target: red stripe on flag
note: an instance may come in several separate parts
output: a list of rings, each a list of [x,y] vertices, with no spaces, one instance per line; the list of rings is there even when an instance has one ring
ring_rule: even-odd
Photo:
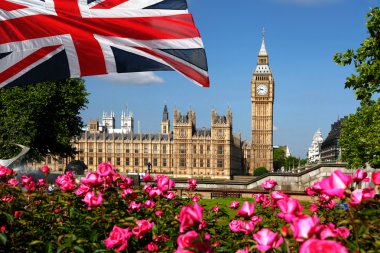
[[[12,11],[14,10],[27,8],[27,6],[25,6],[18,4],[10,2],[9,2],[6,0],[0,0],[0,9],[7,11]]]
[[[178,15],[159,17],[129,18],[72,18],[43,15],[36,15],[15,19],[0,21],[0,44],[18,41],[68,34],[74,35],[82,33],[95,34],[103,36],[111,36],[144,40],[175,39],[195,38],[200,37],[199,32],[193,22],[191,14],[182,14]]]
[[[196,71],[196,70],[183,64],[176,60],[152,50],[145,48],[137,47],[137,49],[138,49],[145,52],[162,59],[166,62],[170,64],[171,66],[184,75],[193,80],[204,87],[209,87],[209,77],[206,75],[204,75],[200,72]]]
[[[130,0],[106,0],[102,2],[101,2],[90,8],[91,9],[110,9],[123,3],[128,1]]]
[[[18,73],[31,65],[41,59],[61,46],[62,45],[53,45],[55,46],[50,46],[42,48],[36,51],[23,59],[12,66],[1,73],[0,74],[0,83],[2,83]]]

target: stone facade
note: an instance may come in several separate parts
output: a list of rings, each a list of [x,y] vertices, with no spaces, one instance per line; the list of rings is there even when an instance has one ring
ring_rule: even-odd
[[[211,128],[196,129],[196,113],[190,109],[185,116],[175,109],[173,129],[171,132],[167,109],[165,105],[161,127],[161,133],[156,134],[128,133],[114,131],[108,132],[106,127],[99,127],[99,121],[90,121],[88,130],[84,131],[80,137],[72,142],[79,152],[74,159],[83,161],[87,164],[90,171],[96,170],[98,164],[102,162],[111,162],[120,173],[143,173],[148,172],[148,164],[151,164],[151,172],[156,173],[171,174],[175,177],[181,177],[185,178],[192,177],[229,179],[232,175],[241,174],[242,162],[241,136],[234,136],[232,132],[232,113],[229,109],[226,116],[220,115],[213,109],[211,113]],[[62,159],[55,159],[48,157],[45,162],[54,170],[63,170],[66,161]]]
[[[339,141],[341,130],[341,123],[343,122],[344,118],[342,118],[335,122],[331,125],[331,130],[326,138],[321,145],[321,161],[324,162],[330,162],[337,161],[341,159],[341,150],[339,146]]]
[[[308,156],[307,154],[308,162],[309,163],[315,163],[320,162],[321,158],[321,146],[324,139],[323,138],[320,129],[319,129],[314,133],[312,142],[308,150]]]

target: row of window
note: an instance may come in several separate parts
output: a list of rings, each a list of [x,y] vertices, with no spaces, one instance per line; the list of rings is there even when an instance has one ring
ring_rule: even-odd
[[[205,159],[205,163],[204,164],[204,159],[199,159],[199,161],[196,160],[198,159],[193,159],[193,162],[192,167],[205,167],[205,164],[207,168],[209,168],[211,167],[211,163],[210,159]],[[179,167],[187,167],[186,160],[185,158],[180,158],[179,161]],[[217,159],[217,168],[224,168],[224,160],[222,159]],[[197,166],[198,165],[200,166]]]
[[[193,167],[205,167],[210,168],[211,166],[211,160],[209,159],[199,159],[199,161],[196,160],[198,159],[193,159]],[[140,164],[140,159],[138,158],[130,159],[132,158],[125,158],[125,166],[139,166]],[[179,167],[187,167],[186,160],[185,158],[180,158],[179,161]],[[224,168],[224,160],[222,159],[217,159],[217,168]],[[168,159],[166,158],[162,158],[161,162],[161,166],[163,167],[167,167],[168,165]],[[118,166],[122,165],[121,162],[121,158],[116,156],[115,165]],[[153,157],[152,166],[155,167],[159,166],[158,163],[158,159]],[[88,164],[91,165],[95,165],[94,162],[94,157],[89,157],[88,160]],[[144,158],[143,163],[144,166],[147,166],[149,162],[148,158]],[[98,157],[97,161],[97,165],[103,162],[103,158],[102,157]],[[111,157],[107,157],[106,161],[108,162],[112,162],[112,161]],[[80,157],[80,160],[84,161],[84,157]],[[51,159],[50,162],[48,159],[48,163],[51,163]]]
[[[206,154],[211,154],[211,146],[206,144],[206,148],[204,151],[204,147],[205,146],[201,145],[197,149],[197,145],[193,145],[193,154],[197,154],[199,151],[199,154],[203,154],[206,149]],[[179,153],[182,154],[186,154],[186,144],[180,144],[179,149]],[[224,154],[224,146],[222,145],[217,145],[217,154],[221,155]],[[161,145],[161,153],[166,155],[167,151],[167,145]],[[121,145],[116,143],[115,148],[115,152],[120,154],[121,150]],[[102,153],[103,151],[103,144],[97,144],[97,152]],[[90,143],[88,147],[90,153],[94,152],[94,144]],[[143,148],[143,153],[148,154],[149,152],[148,145],[144,145]],[[158,154],[158,145],[153,145],[153,154]],[[107,153],[112,153],[112,146],[111,144],[107,144]],[[125,152],[130,154],[132,150],[131,150],[129,145],[125,145]],[[134,145],[134,153],[139,153],[139,144],[135,144],[137,145]],[[80,148],[79,146],[80,151],[84,152],[85,145],[84,143],[80,143]]]

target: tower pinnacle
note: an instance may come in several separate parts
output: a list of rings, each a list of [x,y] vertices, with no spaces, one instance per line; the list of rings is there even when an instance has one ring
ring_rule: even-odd
[[[265,38],[265,31],[263,27],[262,36],[262,43],[261,48],[259,52],[259,56],[266,56],[268,55],[265,47],[265,41],[264,36]]]

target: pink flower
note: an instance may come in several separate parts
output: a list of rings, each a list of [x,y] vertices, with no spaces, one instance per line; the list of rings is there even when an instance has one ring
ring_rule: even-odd
[[[170,192],[164,195],[164,197],[168,199],[174,199],[176,195],[175,192]]]
[[[137,237],[135,238],[140,239],[144,237],[144,235],[150,232],[154,225],[154,222],[150,222],[147,220],[138,220],[136,221],[137,227],[132,228],[132,233]]]
[[[129,208],[130,209],[132,210],[130,211],[139,211],[141,207],[141,203],[138,203],[134,201],[132,201],[131,203],[130,201]]]
[[[126,196],[134,193],[134,190],[131,188],[126,188],[128,189],[123,189],[123,193],[121,195],[124,199]]]
[[[280,191],[274,191],[270,193],[270,195],[273,201],[273,207],[276,207],[277,206],[277,202],[280,200],[285,199],[283,198],[288,198],[289,196],[284,193]]]
[[[15,219],[20,218],[21,218],[23,214],[23,212],[21,211],[15,211],[14,214],[14,218],[17,218]]]
[[[115,174],[115,170],[111,163],[109,162],[103,162],[99,164],[98,167],[97,173],[101,176],[104,177],[111,176]]]
[[[9,184],[7,185],[13,186],[17,186],[19,183],[16,179],[12,178],[13,179],[9,179],[7,183]]]
[[[158,251],[158,245],[153,242],[151,242],[145,246],[144,249],[148,251],[149,252],[154,252]]]
[[[0,165],[0,178],[3,177],[5,177],[7,175],[7,171],[8,169],[4,166]]]
[[[268,229],[264,228],[260,230],[260,231],[253,235],[253,239],[257,242],[257,244],[254,248],[260,251],[263,252],[269,251],[268,250],[277,248],[283,243],[283,239],[279,234],[278,232],[275,233]]]
[[[4,195],[2,198],[2,201],[9,203],[13,201],[15,198],[13,195],[7,194],[8,195]]]
[[[244,249],[240,249],[235,252],[237,253],[249,253],[249,249],[247,245]]]
[[[41,169],[41,170],[44,174],[48,174],[50,171],[49,167],[46,165],[44,165]]]
[[[133,179],[123,176],[121,176],[122,183],[119,184],[119,187],[122,189],[127,188],[131,186],[133,182]]]
[[[254,203],[251,203],[247,201],[246,200],[243,204],[241,209],[237,212],[236,216],[242,216],[248,218],[250,218],[254,213]]]
[[[162,217],[163,213],[163,211],[161,210],[157,210],[155,213],[157,216]]]
[[[38,188],[39,187],[43,187],[46,183],[45,179],[39,179],[37,183]]]
[[[197,183],[196,179],[188,179],[188,185],[189,183],[188,188],[188,189],[193,190],[197,187]]]
[[[316,193],[312,188],[313,187],[308,187],[304,189],[306,190],[305,191],[307,195],[312,196]]]
[[[194,206],[188,205],[181,208],[179,220],[181,224],[180,225],[180,232],[183,233],[187,227],[188,228],[189,228],[202,222],[203,217],[202,212],[203,214],[203,208],[196,203],[195,201]]]
[[[240,232],[240,228],[242,224],[243,221],[241,220],[233,220],[229,223],[229,227],[232,232]]]
[[[277,204],[279,208],[281,211],[282,212],[278,214],[279,217],[284,219],[285,221],[289,222],[294,218],[298,216],[302,215],[303,206],[301,204],[298,200],[290,197],[288,197],[278,201]]]
[[[240,228],[239,232],[243,232],[245,234],[250,234],[254,231],[255,227],[255,222],[251,221],[242,221],[241,225],[240,223]]]
[[[349,204],[353,206],[355,205],[359,205],[362,201],[374,198],[375,194],[375,193],[374,189],[370,188],[366,188],[364,189],[358,189],[354,190],[351,194],[351,198]]]
[[[272,189],[273,188],[277,185],[277,182],[273,180],[269,179],[267,180],[262,184],[261,185],[263,189],[268,190]]]
[[[233,220],[229,223],[229,227],[232,232],[242,232],[245,234],[249,234],[253,232],[255,227],[255,222],[251,221]]]
[[[33,180],[32,176],[29,176],[29,177],[25,175],[24,175],[22,176],[21,177],[21,183],[24,187],[24,185],[28,185],[29,183],[33,181]]]
[[[338,242],[334,241],[326,240],[313,239],[309,239],[302,244],[299,250],[299,253],[348,253],[347,249]]]
[[[309,208],[311,212],[315,212],[314,213],[318,211],[318,206],[314,203],[312,203]]]
[[[203,241],[200,235],[195,231],[190,231],[185,234],[181,235],[177,238],[178,249],[174,252],[177,253],[192,253],[193,251],[188,250],[185,248],[192,248],[196,251],[194,252],[204,253],[211,253],[212,251],[211,245],[207,239]]]
[[[213,206],[211,210],[216,213],[218,213],[220,208],[218,207],[220,206]]]
[[[293,237],[298,241],[302,241],[311,237],[315,232],[317,225],[319,221],[319,218],[315,217],[311,217],[307,215],[306,215],[302,217],[297,217],[292,220],[290,225],[293,232]]]
[[[339,227],[337,228],[336,228],[335,232],[337,233],[338,237],[347,238],[348,238],[350,234],[350,230],[348,228],[344,227]]]
[[[267,196],[265,194],[259,193],[260,194],[256,194],[254,195],[255,203],[262,203],[266,198],[267,200]]]
[[[100,206],[103,201],[102,195],[99,191],[98,196],[96,196],[94,191],[87,193],[82,201],[86,203],[88,206],[88,210],[91,210],[93,206],[94,207]]]
[[[378,171],[373,172],[371,178],[372,176],[372,180],[373,184],[378,185],[380,185],[380,170],[376,170]]]
[[[143,205],[144,205],[145,208],[154,208],[155,204],[155,202],[150,200],[146,200],[148,201],[145,201]]]
[[[123,251],[123,250],[127,248],[128,244],[128,240],[132,235],[132,234],[129,230],[129,228],[125,229],[123,229],[115,225],[110,233],[109,237],[104,240],[104,243],[107,248],[112,248],[117,252]]]
[[[355,171],[353,175],[353,181],[358,182],[363,182],[361,181],[368,182],[369,180],[369,178],[367,178],[367,172],[362,169],[359,169]]]
[[[145,174],[142,178],[144,182],[149,182],[153,180],[153,177],[149,174]]]
[[[193,203],[194,202],[198,202],[200,198],[196,195],[195,194],[192,198]]]
[[[349,186],[352,180],[352,177],[343,173],[342,171],[336,170],[329,176],[331,177],[326,178],[319,182],[322,190],[322,193],[324,193],[331,197],[344,197],[344,193],[345,189]]]
[[[100,174],[93,172],[91,172],[86,175],[86,178],[81,180],[82,183],[89,186],[90,187],[94,187],[102,185],[104,181],[101,177]]]
[[[163,193],[163,191],[157,187],[154,187],[150,189],[149,192],[149,197],[152,198],[156,196],[161,196]]]
[[[156,179],[157,187],[163,192],[165,192],[171,189],[175,186],[175,182],[166,176],[162,175],[157,175],[155,181]]]
[[[60,189],[64,191],[72,191],[76,189],[76,185],[75,182],[71,181],[65,181],[65,182],[61,184]]]
[[[78,188],[75,193],[77,196],[81,196],[87,193],[90,189],[90,187],[86,185],[82,184],[78,187]]]
[[[238,201],[232,201],[230,205],[229,204],[229,208],[234,209],[235,209],[239,208],[240,204]]]

